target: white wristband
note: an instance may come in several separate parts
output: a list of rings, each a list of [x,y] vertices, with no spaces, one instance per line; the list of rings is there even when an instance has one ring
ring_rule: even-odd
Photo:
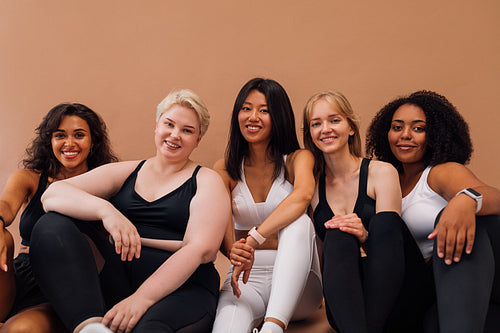
[[[249,230],[248,235],[255,239],[259,245],[263,244],[266,240],[266,238],[259,233],[256,228],[257,227],[253,227],[253,228]]]
[[[475,200],[477,205],[476,208],[475,212],[476,214],[481,210],[482,204],[482,200],[483,196],[478,192],[471,188],[467,188],[458,192],[455,196],[456,196],[462,193],[470,197]]]

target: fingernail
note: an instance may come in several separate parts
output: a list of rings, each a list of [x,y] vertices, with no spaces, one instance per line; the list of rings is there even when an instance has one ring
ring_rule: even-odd
[[[6,273],[8,270],[8,266],[6,264],[3,266],[3,269]]]
[[[454,260],[455,262],[459,262],[460,260],[460,258],[459,257],[455,257]]]

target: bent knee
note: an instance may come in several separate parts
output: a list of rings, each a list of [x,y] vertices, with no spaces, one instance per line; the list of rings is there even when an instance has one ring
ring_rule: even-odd
[[[405,223],[397,212],[391,211],[384,211],[376,214],[370,221],[369,231],[370,233],[391,234],[391,233],[396,234],[401,234],[405,226]]]
[[[305,214],[304,214],[287,226],[283,228],[280,232],[280,237],[294,238],[295,241],[303,241],[307,240],[312,239],[315,234],[313,225],[311,219]]]
[[[42,333],[49,333],[56,332],[58,328],[52,326],[50,316],[40,313],[22,313],[13,317],[6,322],[1,328],[1,333],[31,333],[35,332]]]
[[[53,212],[49,212],[41,217],[36,223],[32,229],[30,245],[33,248],[40,244],[41,245],[48,242],[50,244],[55,245],[54,240],[59,238],[62,240],[66,239],[65,235],[69,234],[73,230],[77,230],[69,217]],[[55,242],[58,244],[60,242]]]

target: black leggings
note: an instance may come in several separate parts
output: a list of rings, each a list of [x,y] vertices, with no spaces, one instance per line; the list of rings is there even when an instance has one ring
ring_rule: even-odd
[[[409,250],[414,248],[416,244],[413,237],[405,242],[405,250],[407,270],[404,286],[397,303],[396,309],[391,318],[389,332],[440,332],[444,333],[475,332],[498,332],[500,325],[500,216],[478,216],[476,220],[476,234],[472,253],[468,255],[464,253],[460,262],[446,265],[443,259],[437,256],[436,245],[430,263],[425,263],[421,253]],[[438,215],[436,223],[440,220]]]
[[[396,212],[380,212],[371,219],[367,227],[369,234],[367,257],[361,259],[360,252],[360,243],[355,236],[336,229],[327,229],[323,244],[322,267],[323,285],[327,314],[330,325],[341,333],[352,332],[356,333],[373,332],[381,332],[385,329],[387,319],[392,311],[397,298],[405,276],[404,255],[404,233],[409,234],[405,224]]]
[[[103,317],[108,309],[121,300],[132,294],[142,282],[164,262],[172,253],[145,247],[141,250],[141,258],[128,262],[121,262],[119,256],[114,253],[114,248],[98,230],[99,222],[79,221],[57,213],[47,213],[37,222],[32,232],[30,254],[34,273],[43,292],[67,327],[72,330],[81,322],[92,317]],[[210,332],[215,315],[218,293],[219,277],[212,263],[200,266],[190,279],[182,286],[149,308],[134,328],[133,332]],[[102,271],[98,273],[92,252],[84,233],[94,242],[105,261]]]

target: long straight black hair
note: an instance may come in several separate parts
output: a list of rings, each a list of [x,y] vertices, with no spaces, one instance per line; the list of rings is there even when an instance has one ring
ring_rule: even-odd
[[[265,95],[272,126],[271,135],[271,139],[267,149],[270,156],[275,165],[274,172],[274,179],[278,176],[285,167],[283,156],[288,154],[300,148],[297,138],[296,132],[294,115],[290,100],[284,88],[277,82],[271,79],[255,78],[247,82],[240,90],[234,104],[231,120],[229,139],[226,149],[225,158],[225,167],[230,176],[235,180],[241,180],[241,165],[244,157],[248,156],[249,150],[248,143],[243,136],[239,128],[238,115],[248,95],[252,90],[256,90]]]

